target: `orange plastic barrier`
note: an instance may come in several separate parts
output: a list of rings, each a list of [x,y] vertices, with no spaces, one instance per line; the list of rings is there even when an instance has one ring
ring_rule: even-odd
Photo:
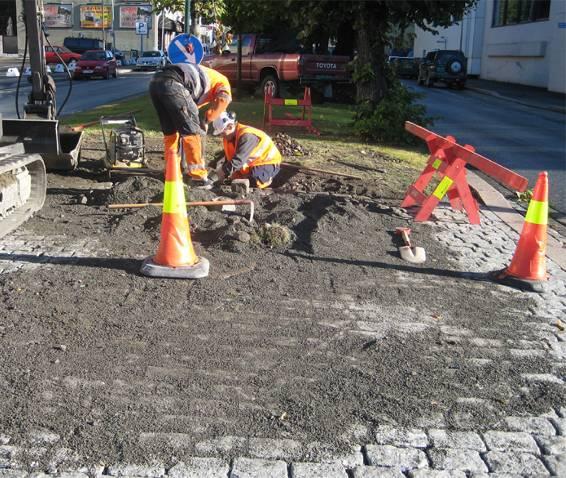
[[[462,146],[456,143],[455,138],[451,136],[443,137],[411,122],[405,122],[405,129],[426,141],[430,154],[427,164],[419,177],[408,189],[400,207],[420,206],[415,218],[418,222],[427,220],[439,202],[447,195],[452,207],[457,210],[465,210],[471,224],[480,224],[479,208],[471,193],[466,176],[466,166],[470,164],[509,188],[521,192],[526,190],[528,183],[526,178],[506,168],[475,152],[474,147],[469,145]],[[430,196],[426,196],[424,191],[436,173],[441,180]]]

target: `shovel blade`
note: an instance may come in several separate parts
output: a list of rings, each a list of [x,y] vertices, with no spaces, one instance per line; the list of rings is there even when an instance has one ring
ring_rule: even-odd
[[[416,247],[412,248],[408,246],[404,246],[399,248],[400,254],[402,259],[408,262],[416,264],[424,263],[426,260],[426,253],[424,248],[420,247]]]

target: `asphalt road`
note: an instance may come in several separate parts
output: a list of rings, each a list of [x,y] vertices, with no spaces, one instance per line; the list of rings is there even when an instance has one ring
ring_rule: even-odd
[[[459,143],[473,145],[477,152],[529,178],[529,188],[534,187],[538,172],[546,170],[549,174],[550,184],[549,203],[566,218],[566,117],[562,114],[524,106],[481,94],[468,90],[459,91],[440,86],[429,88],[418,86],[415,81],[406,81],[406,85],[425,95],[420,101],[427,106],[428,115],[436,118],[432,130],[440,134],[455,136]]]
[[[127,70],[121,70],[117,79],[104,80],[100,79],[95,79],[73,82],[73,86],[71,96],[62,113],[66,115],[91,109],[97,106],[139,94],[147,91],[152,72],[134,72]],[[15,102],[16,82],[12,79],[3,78],[0,82],[0,113],[7,118],[16,118]],[[68,84],[66,80],[58,79],[56,83],[57,87],[57,106],[60,107],[68,91]],[[21,112],[30,90],[27,80],[22,78],[21,88],[19,98]]]

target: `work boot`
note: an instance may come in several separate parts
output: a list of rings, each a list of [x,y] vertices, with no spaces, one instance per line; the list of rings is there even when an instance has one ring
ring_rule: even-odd
[[[189,182],[189,186],[199,189],[209,190],[213,188],[215,183],[211,180],[208,178],[200,179],[190,178]]]

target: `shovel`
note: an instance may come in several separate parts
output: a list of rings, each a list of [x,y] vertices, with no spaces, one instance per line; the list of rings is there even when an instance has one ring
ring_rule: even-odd
[[[425,249],[421,247],[412,247],[409,237],[411,230],[412,229],[404,227],[396,228],[395,233],[401,235],[403,241],[405,245],[398,248],[402,259],[408,262],[416,264],[424,263],[426,260],[426,256]]]

